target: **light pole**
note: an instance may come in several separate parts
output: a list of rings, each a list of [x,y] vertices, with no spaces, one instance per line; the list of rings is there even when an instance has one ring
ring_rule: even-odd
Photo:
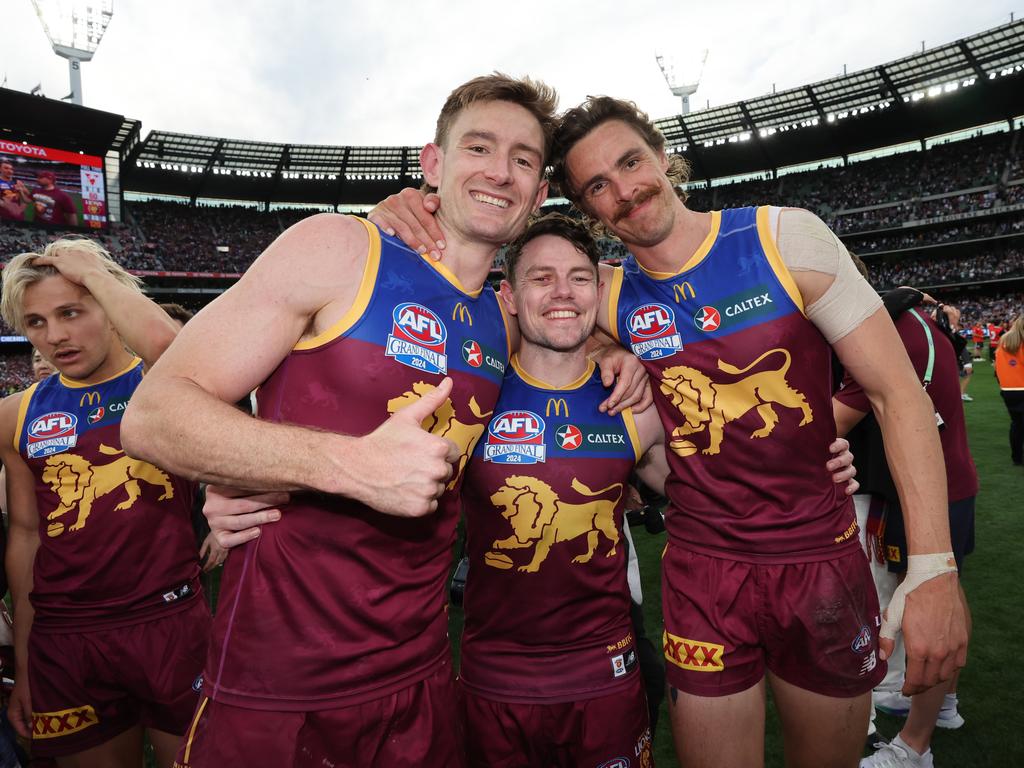
[[[37,14],[55,53],[69,61],[69,69],[71,92],[69,96],[72,102],[79,105],[83,104],[80,65],[92,58],[111,20],[113,11],[113,0],[32,0]]]

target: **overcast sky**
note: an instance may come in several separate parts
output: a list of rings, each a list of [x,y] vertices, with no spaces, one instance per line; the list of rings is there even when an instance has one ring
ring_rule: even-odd
[[[614,0],[515,0],[499,10],[487,3],[458,0],[233,0],[114,0],[114,17],[93,61],[82,67],[84,104],[142,120],[144,133],[155,129],[267,141],[364,145],[420,145],[431,139],[437,111],[454,85],[492,70],[541,77],[559,90],[562,108],[573,105],[590,93],[630,97],[656,118],[679,113],[679,100],[670,94],[654,57],[660,52],[681,81],[696,77],[704,49],[709,51],[694,106],[718,105],[827,78],[891,60],[980,31],[1024,17],[1024,0],[789,0],[787,10],[753,0]],[[3,0],[3,44],[0,48],[0,82],[27,92],[39,83],[47,96],[58,99],[69,92],[67,62],[53,55],[30,0]]]

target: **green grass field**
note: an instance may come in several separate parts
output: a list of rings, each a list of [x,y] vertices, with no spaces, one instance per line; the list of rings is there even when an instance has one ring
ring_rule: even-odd
[[[1021,714],[1024,709],[1024,672],[1019,662],[1023,647],[1024,621],[1021,617],[1024,565],[1021,543],[1024,539],[1024,469],[1011,465],[1007,437],[1009,420],[988,361],[974,363],[975,373],[968,392],[976,399],[965,405],[972,451],[982,483],[977,505],[976,550],[966,561],[963,583],[973,612],[974,628],[968,664],[961,676],[959,708],[967,723],[957,731],[937,731],[933,743],[936,765],[942,768],[1017,768],[1024,765],[1024,739]],[[661,624],[659,563],[665,535],[652,536],[641,530],[634,533],[643,579],[645,620],[649,637],[660,638]],[[656,763],[660,768],[677,767],[665,704],[654,742]],[[766,742],[766,767],[782,768],[784,761],[779,725],[770,703]],[[889,739],[897,733],[902,721],[879,714],[878,730]],[[453,609],[451,635],[456,645],[462,622],[461,611]]]
[[[959,708],[967,723],[957,731],[937,730],[933,743],[936,765],[945,768],[1017,768],[1024,765],[1024,732],[1021,715],[1024,701],[1024,672],[1020,663],[1024,625],[1021,614],[1024,591],[1019,582],[1024,572],[1024,502],[1024,469],[1010,464],[1007,435],[1009,420],[988,361],[974,363],[976,372],[969,388],[975,402],[965,403],[971,447],[982,483],[977,505],[976,552],[967,559],[963,581],[973,612],[974,628],[968,664],[961,676]],[[642,530],[633,532],[643,575],[645,620],[649,637],[660,638],[661,624],[659,563],[665,535],[651,536]],[[677,766],[664,704],[654,743],[656,762],[660,768]],[[782,768],[784,761],[779,725],[770,703],[766,740],[766,768]],[[879,714],[878,729],[889,739],[897,733],[902,721]],[[462,624],[461,610],[451,609],[451,635],[457,658]]]

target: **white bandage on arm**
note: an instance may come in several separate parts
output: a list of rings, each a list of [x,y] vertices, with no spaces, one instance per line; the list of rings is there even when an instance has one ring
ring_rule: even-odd
[[[883,306],[876,292],[857,270],[846,248],[838,238],[819,218],[809,211],[795,209],[773,209],[769,218],[783,262],[791,272],[813,271],[833,276],[833,283],[820,298],[805,308],[806,316],[822,333],[829,343],[833,344],[847,335]]]
[[[906,596],[926,581],[950,572],[957,573],[953,552],[932,554],[909,556],[906,575],[894,592],[886,612],[879,634],[883,638],[894,639],[901,628]]]

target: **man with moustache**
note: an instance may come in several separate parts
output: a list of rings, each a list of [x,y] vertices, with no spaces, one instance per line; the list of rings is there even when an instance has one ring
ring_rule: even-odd
[[[941,458],[930,410],[881,302],[853,269],[844,247],[822,222],[806,211],[768,207],[704,213],[689,210],[674,188],[686,180],[682,157],[666,155],[664,137],[631,102],[596,96],[563,116],[556,137],[553,180],[573,203],[623,241],[632,255],[621,268],[601,270],[608,285],[597,323],[641,358],[651,375],[669,448],[669,545],[663,562],[665,633],[673,730],[680,759],[687,766],[755,766],[763,764],[765,682],[770,682],[783,725],[788,763],[795,766],[853,766],[862,748],[871,688],[884,673],[888,638],[879,655],[878,612],[865,559],[858,548],[853,507],[828,485],[820,460],[835,431],[830,408],[829,343],[880,414],[908,524],[913,578],[890,609],[886,638],[898,629],[906,594],[907,690],[929,688],[964,664],[966,650],[965,611],[950,548]],[[408,214],[400,204],[377,220],[414,242],[435,230],[415,198]]]

